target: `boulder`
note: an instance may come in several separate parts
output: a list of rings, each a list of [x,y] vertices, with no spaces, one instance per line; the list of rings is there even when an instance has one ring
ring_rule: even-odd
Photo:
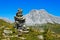
[[[40,40],[44,40],[44,39],[43,35],[39,35],[37,36]]]

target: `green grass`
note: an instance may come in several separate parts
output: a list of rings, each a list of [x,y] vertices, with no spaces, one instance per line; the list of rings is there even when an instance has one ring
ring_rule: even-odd
[[[41,35],[46,36],[45,39],[48,40],[60,40],[60,37],[57,36],[60,35],[60,24],[54,24],[48,23],[46,24],[45,24],[41,26],[40,25],[34,26],[30,26],[30,28],[29,33],[25,34],[24,33],[20,36],[23,37],[27,38],[25,39],[28,40],[38,40],[40,39],[36,36],[43,34]],[[7,27],[11,29],[9,30],[13,30],[11,31],[16,33],[9,34],[11,35],[9,36],[13,35],[11,36],[18,35],[18,33],[17,28],[16,30],[13,26],[13,24],[8,23],[2,20],[0,20],[0,40],[3,39],[8,39],[6,38],[2,35],[2,34],[5,28],[7,28]],[[20,38],[16,37],[10,37],[10,40],[22,40]],[[46,32],[47,33],[42,33],[40,32],[40,28],[44,28]],[[4,26],[4,28],[1,27]],[[54,32],[56,33],[51,33]],[[47,29],[49,30],[46,30]]]
[[[29,30],[30,32],[26,34],[22,34],[21,38],[22,37],[25,37],[26,39],[27,40],[39,40],[37,37],[37,36],[39,33],[40,32],[36,32],[31,29]],[[10,33],[10,37],[12,35],[18,35],[18,32],[17,34],[17,29],[12,28],[11,30],[14,31],[16,30],[16,32],[11,34]],[[9,38],[12,40],[18,40],[16,39],[20,40],[21,40],[21,39],[17,37]],[[0,36],[2,40],[4,37],[2,34],[4,29],[2,31],[1,29]]]

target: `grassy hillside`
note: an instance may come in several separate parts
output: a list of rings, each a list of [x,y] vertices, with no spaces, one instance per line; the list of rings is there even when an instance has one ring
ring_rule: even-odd
[[[6,22],[0,19],[0,40],[23,40],[20,38],[23,37],[27,39],[25,40],[39,40],[41,39],[37,36],[42,35],[43,37],[43,39],[48,40],[60,40],[60,24],[54,24],[48,23],[43,25],[31,26],[30,25],[29,33],[24,34],[26,33],[24,33],[20,36],[22,37],[15,37],[17,35],[18,35],[17,29],[14,28],[12,24]],[[7,37],[4,36],[3,33],[6,28],[8,28],[13,32],[10,34],[9,35],[9,37]],[[43,28],[44,32],[43,31],[42,33],[40,28]],[[10,37],[10,36],[14,36],[13,37]],[[28,27],[29,27],[29,26],[28,25]]]

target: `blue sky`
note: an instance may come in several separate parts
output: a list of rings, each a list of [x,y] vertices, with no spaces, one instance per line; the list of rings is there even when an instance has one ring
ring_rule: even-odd
[[[28,13],[29,13],[30,10],[35,9],[39,9],[37,10],[42,9],[44,9],[48,11],[50,13],[56,16],[60,16],[60,0],[0,0],[0,17],[4,17],[9,19],[12,20],[13,20],[18,8],[22,8],[23,9],[23,13],[24,15]]]

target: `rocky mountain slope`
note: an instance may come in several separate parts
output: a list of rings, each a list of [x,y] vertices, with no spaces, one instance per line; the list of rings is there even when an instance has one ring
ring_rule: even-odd
[[[31,10],[28,14],[24,16],[26,19],[26,25],[32,25],[39,24],[50,23],[54,23],[52,24],[56,23],[60,24],[60,17],[57,17],[49,13],[45,10],[43,9],[37,10],[33,9],[35,10]]]

